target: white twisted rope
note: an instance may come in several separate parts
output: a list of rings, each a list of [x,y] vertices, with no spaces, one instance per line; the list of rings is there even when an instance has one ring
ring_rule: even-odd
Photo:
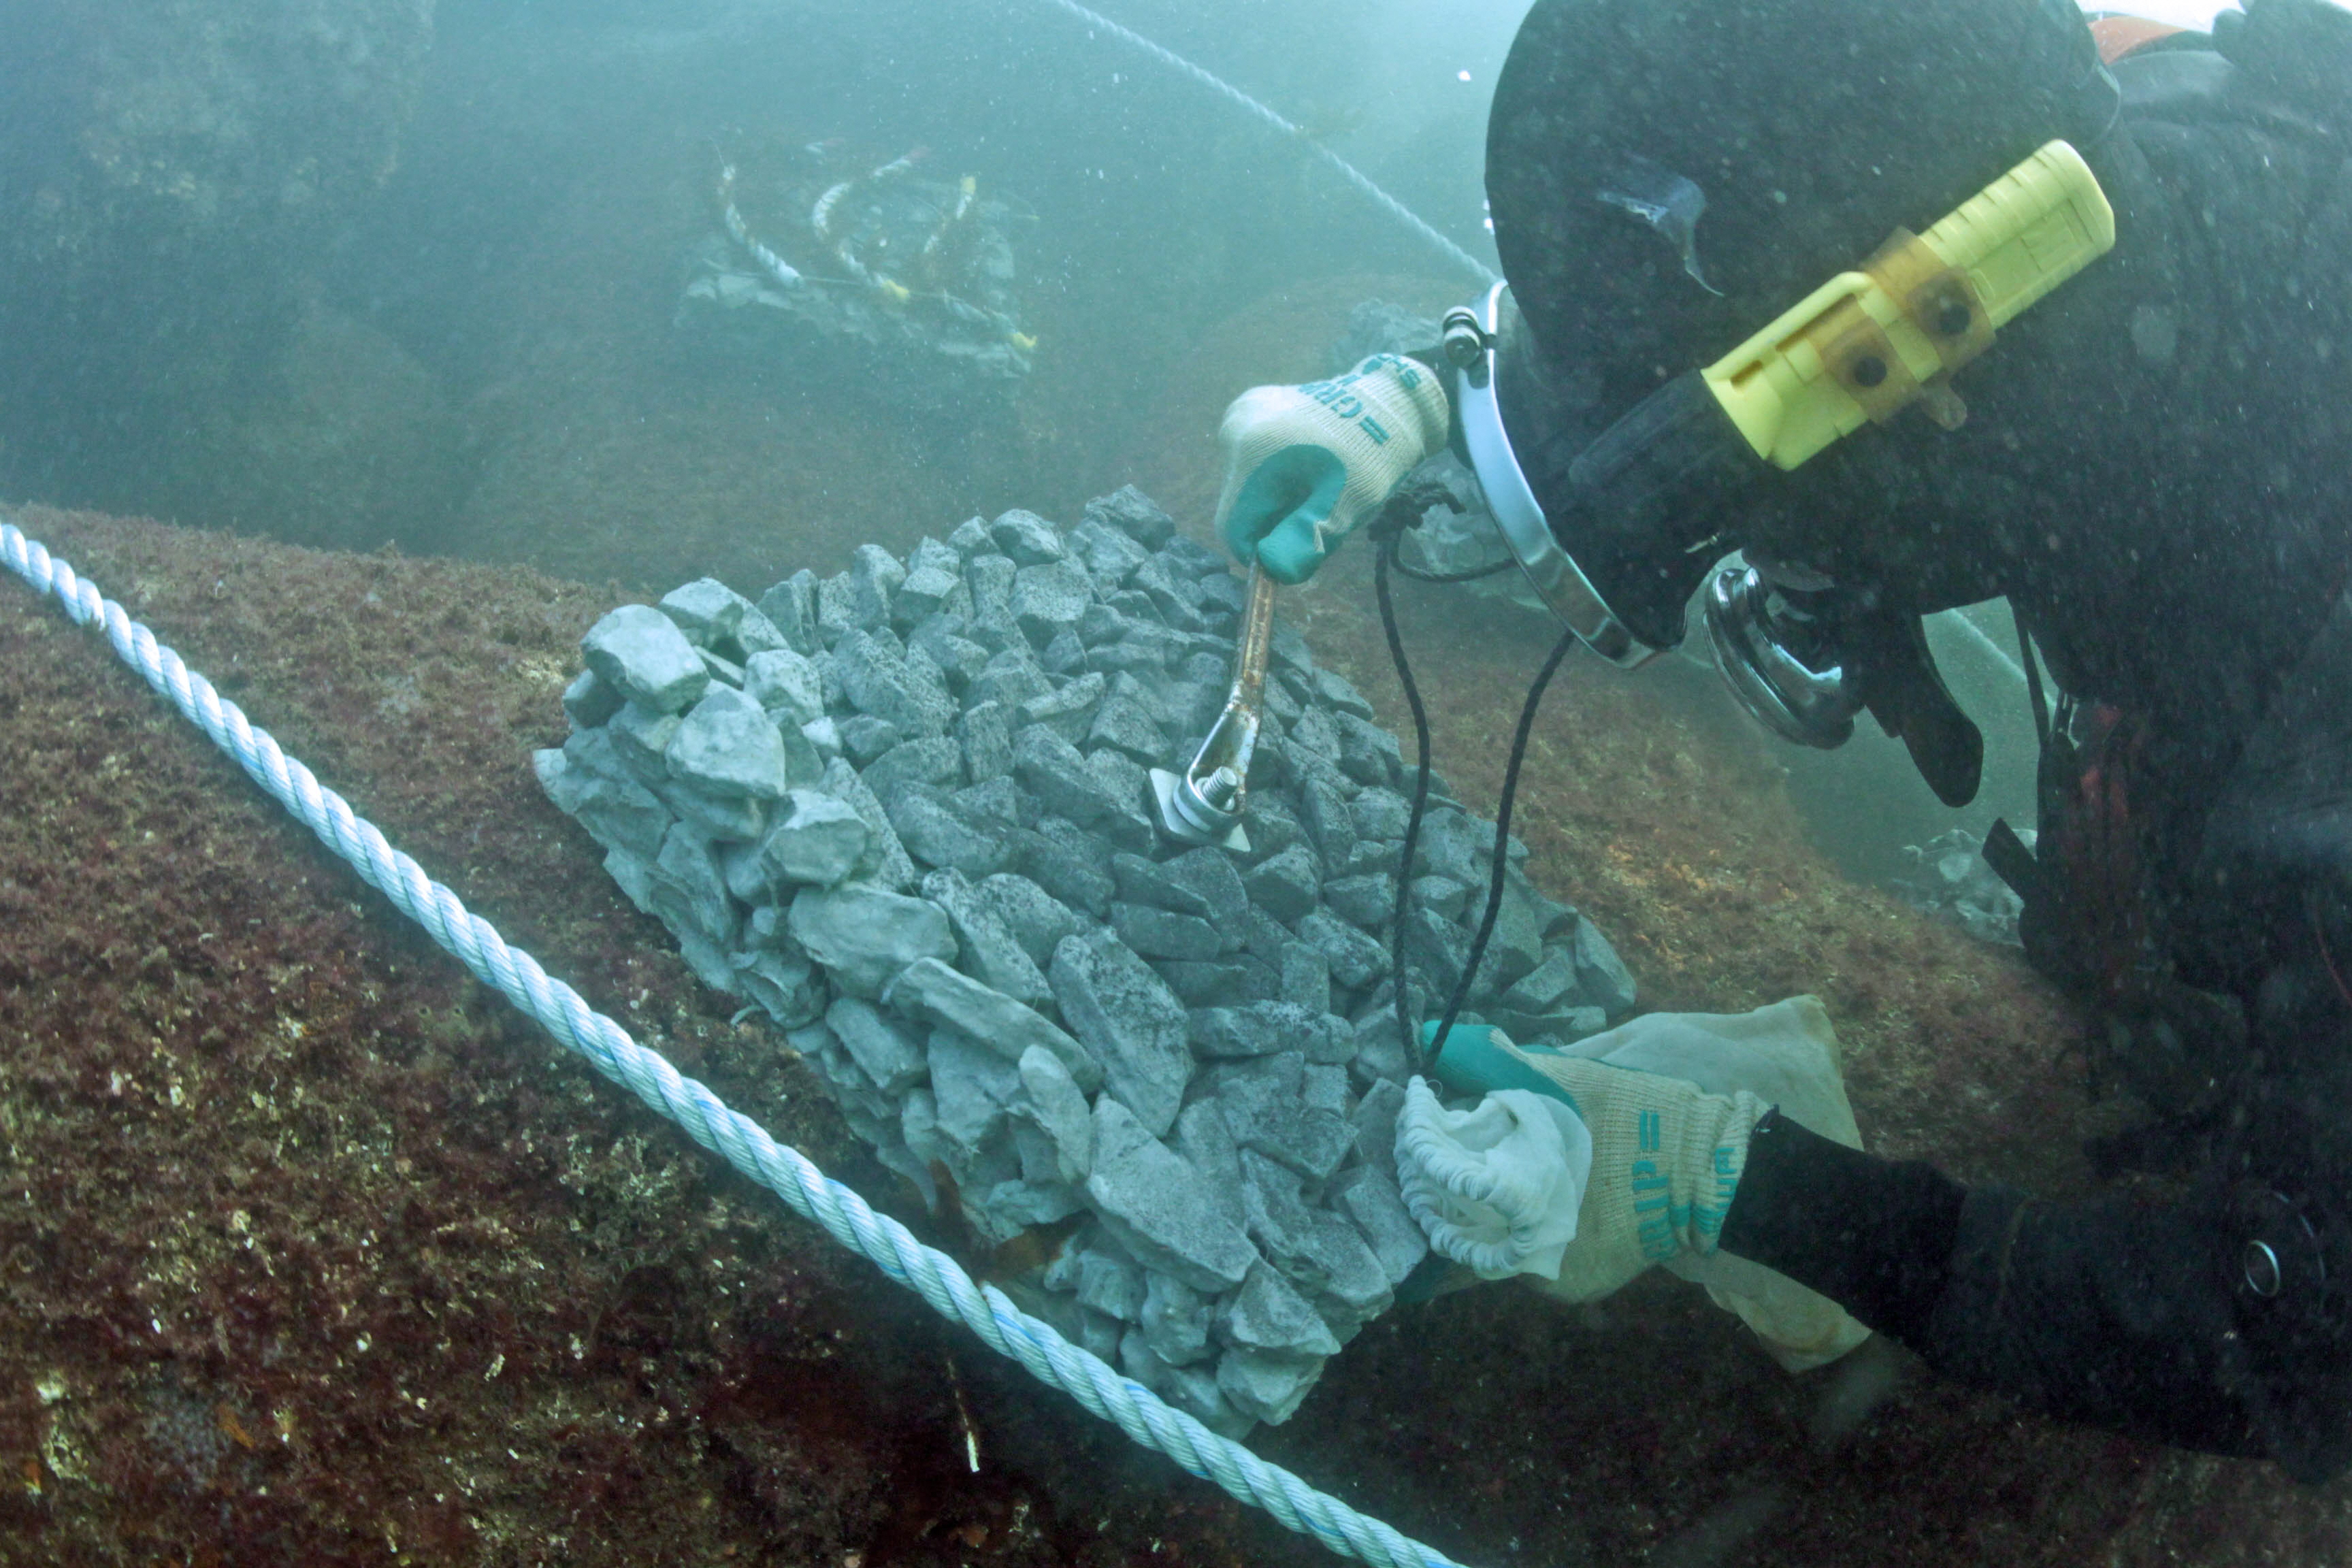
[[[1358,169],[1282,115],[1183,57],[1072,0],[1046,1],[1088,26],[1100,28],[1172,69],[1219,94],[1273,130],[1308,147],[1348,183],[1479,280],[1482,286],[1492,287],[1497,276],[1481,261],[1417,216]]]
[[[56,596],[77,626],[100,625],[118,655],[235,759],[251,777],[483,981],[495,986],[554,1037],[730,1164],[1001,1352],[1134,1438],[1334,1551],[1386,1568],[1456,1568],[1450,1559],[1313,1488],[1164,1402],[989,1287],[976,1284],[954,1259],[919,1242],[900,1223],[874,1212],[860,1197],[644,1046],[503,939],[316,778],[142,626],[12,523],[0,521],[0,561],[40,593]]]

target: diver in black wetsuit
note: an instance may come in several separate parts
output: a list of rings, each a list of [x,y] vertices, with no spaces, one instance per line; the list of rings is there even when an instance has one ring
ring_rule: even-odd
[[[1489,130],[1488,192],[1508,290],[1450,320],[1445,356],[1369,363],[1338,384],[1250,393],[1228,415],[1224,535],[1285,581],[1298,581],[1447,431],[1474,460],[1507,533],[1515,495],[1536,522],[1513,542],[1538,589],[1599,653],[1628,667],[1683,639],[1685,603],[1703,589],[1718,659],[1750,710],[1792,738],[1835,745],[1864,709],[1899,737],[1948,803],[1973,795],[1981,744],[1927,657],[1922,616],[2006,595],[2063,694],[2047,714],[2037,847],[1997,830],[1987,854],[2023,896],[2027,955],[2086,1009],[2096,1047],[2157,1113],[2150,1128],[2097,1150],[2109,1167],[2162,1178],[2133,1195],[2061,1205],[1862,1153],[1771,1108],[1635,1073],[1644,1170],[1673,1185],[1671,1252],[1732,1254],[1810,1286],[1948,1373],[2062,1416],[2211,1452],[2271,1456],[2301,1479],[2329,1478],[2352,1461],[2352,16],[2318,0],[2253,0],[2210,35],[2174,32],[2105,49],[2068,0],[1538,0],[1498,83]],[[1759,460],[1723,417],[1732,394],[1696,374],[1904,226],[1930,224],[2055,138],[2073,144],[2112,214],[2113,249],[2022,311],[1955,374],[1913,355],[1904,404],[1790,466]],[[1587,1071],[1569,1084],[1597,1149],[1577,1247],[1629,1234],[1637,1195],[1607,1193],[1612,1090]],[[1973,292],[1890,293],[1923,334],[1968,334]],[[1891,357],[1824,334],[1820,363],[1866,405]],[[1649,1232],[1615,1282],[1660,1255]]]

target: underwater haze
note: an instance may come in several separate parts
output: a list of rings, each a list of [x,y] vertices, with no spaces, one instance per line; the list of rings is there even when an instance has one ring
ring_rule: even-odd
[[[1277,601],[1252,846],[1178,841],[1149,768],[1184,764],[1223,710],[1250,580],[1219,539],[1220,419],[1246,388],[1328,383],[1372,354],[1422,353],[1502,267],[1486,200],[1487,113],[1528,0],[12,0],[0,6],[0,514],[83,572],[588,1004],[1117,1372],[1361,1512],[1467,1564],[2321,1563],[2352,1544],[2344,1488],[2065,1422],[1941,1377],[1883,1335],[1809,1371],[1664,1269],[1580,1303],[1443,1270],[1402,1197],[1394,1131],[1412,1073],[1394,1021],[1461,1004],[1543,1049],[1659,1011],[1727,1014],[1818,994],[1864,1147],[1979,1183],[2084,1196],[2146,1107],[2104,1072],[2086,1014],[2026,963],[2016,898],[1977,853],[1997,823],[2037,826],[2036,657],[1999,597],[1920,621],[1927,667],[1983,737],[1982,784],[1952,808],[1883,722],[1831,749],[1784,741],[1742,710],[1693,601],[1687,641],[1629,673],[1575,645],[1525,721],[1562,624],[1516,568],[1468,582],[1406,581],[1363,537]],[[1336,1539],[1285,1529],[1013,1368],[538,1035],[13,577],[0,587],[0,1563],[942,1564],[1325,1563]],[[635,805],[692,772],[672,737],[723,688],[791,784]],[[1478,474],[1433,451],[1405,565],[1509,564]],[[1246,1255],[1231,1269],[1151,1227],[1190,1195]],[[679,651],[687,696],[656,701],[621,630]],[[694,893],[663,892],[678,826],[701,846]],[[1129,1140],[1141,1195],[1111,1200],[1109,1125]],[[2203,28],[2219,6],[2145,0],[2132,14]],[[1201,1105],[1276,1131],[1199,1134]]]

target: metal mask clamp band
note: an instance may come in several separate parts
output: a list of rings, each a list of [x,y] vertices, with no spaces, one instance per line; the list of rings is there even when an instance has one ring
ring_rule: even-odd
[[[1467,454],[1507,546],[1535,593],[1591,650],[1620,668],[1635,669],[1661,652],[1635,638],[1611,609],[1575,562],[1561,549],[1517,460],[1503,422],[1496,390],[1496,344],[1506,283],[1497,282],[1476,308],[1460,308],[1447,316],[1444,328],[1447,354],[1458,372],[1454,405]]]

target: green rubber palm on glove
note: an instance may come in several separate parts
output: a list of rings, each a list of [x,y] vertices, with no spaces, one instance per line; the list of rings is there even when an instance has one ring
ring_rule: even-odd
[[[1372,354],[1346,375],[1302,385],[1255,387],[1230,405],[1219,430],[1227,469],[1217,512],[1217,530],[1238,560],[1259,562],[1269,575],[1286,585],[1305,582],[1369,511],[1378,509],[1410,471],[1446,442],[1451,412],[1439,379],[1430,369],[1402,355]]]

